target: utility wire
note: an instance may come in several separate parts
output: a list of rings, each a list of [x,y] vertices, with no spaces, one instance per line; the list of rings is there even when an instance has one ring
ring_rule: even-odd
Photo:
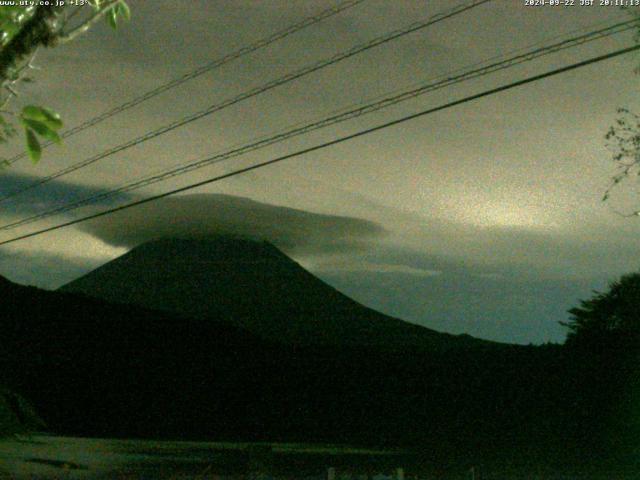
[[[6,240],[0,242],[0,246],[12,243],[110,214],[154,201],[203,186],[300,156],[351,140],[431,114],[437,112],[531,83],[632,52],[640,49],[640,45],[635,45],[559,68],[494,88],[457,100],[372,127],[326,142],[246,167],[185,186],[110,209],[59,224]]]
[[[619,23],[594,31],[522,53],[504,60],[470,70],[454,76],[447,76],[439,81],[423,84],[416,88],[355,108],[350,109],[309,124],[291,129],[215,155],[170,169],[88,197],[38,213],[29,217],[0,226],[0,231],[6,231],[56,215],[68,212],[84,206],[128,192],[214,164],[281,142],[288,139],[374,112],[430,92],[518,65],[563,50],[581,45],[588,42],[604,38],[635,28],[640,24],[639,20],[635,19]]]
[[[158,95],[174,88],[232,61],[266,47],[297,32],[358,5],[367,0],[347,0],[334,7],[329,8],[275,33],[203,65],[170,81],[144,93],[122,104],[104,112],[64,132],[60,136],[64,139],[72,136],[98,124],[116,115],[142,103]],[[25,157],[28,153],[22,152],[9,159],[5,163],[10,165]],[[55,142],[48,141],[42,144],[42,148],[46,148]]]
[[[223,109],[297,79],[356,55],[432,25],[493,0],[473,0],[430,17],[424,21],[414,23],[402,29],[393,31],[330,57],[274,80],[203,110],[176,121],[124,143],[44,177],[24,187],[4,195],[0,197],[0,203],[19,194],[32,189],[92,164],[116,153],[123,151],[219,111]]]

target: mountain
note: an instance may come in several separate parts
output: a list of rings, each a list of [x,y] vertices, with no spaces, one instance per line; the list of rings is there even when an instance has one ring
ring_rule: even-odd
[[[374,345],[305,345],[268,341],[231,323],[176,315],[133,305],[116,304],[82,295],[47,291],[0,279],[0,384],[29,401],[53,433],[73,436],[261,441],[279,441],[416,446],[428,462],[481,462],[492,459],[517,458],[526,461],[583,462],[586,450],[595,452],[607,438],[602,433],[611,412],[601,407],[611,400],[611,391],[588,375],[577,375],[583,359],[574,359],[558,346],[530,347],[470,342],[466,348],[444,349],[412,348],[390,349]]]
[[[494,381],[512,385],[511,363],[527,349],[465,349],[452,356],[421,351],[395,352],[375,347],[308,346],[288,345],[266,341],[236,326],[207,319],[181,317],[136,306],[116,304],[73,294],[47,291],[18,285],[0,278],[0,297],[11,300],[0,303],[0,382],[30,401],[49,427],[57,433],[106,437],[186,438],[213,439],[322,441],[368,443],[413,443],[424,437],[440,437],[468,422],[478,411],[470,406],[481,397],[494,401]],[[491,376],[481,375],[484,368],[494,372]]]
[[[228,324],[179,318],[133,306],[113,305],[106,302],[14,284],[0,277],[0,295],[4,300],[0,305],[0,383],[29,400],[50,428],[61,433],[98,436],[202,436],[218,431],[224,437],[231,429],[222,425],[229,418],[239,418],[246,403],[238,402],[238,397],[256,398],[258,385],[253,376],[262,362],[269,366],[269,357],[277,363],[278,351],[250,334]],[[245,433],[242,424],[237,429]]]
[[[465,336],[457,336],[441,333],[381,314],[354,301],[315,277],[271,244],[254,240],[231,237],[218,237],[214,239],[164,239],[146,243],[61,288],[61,292],[76,293],[117,303],[137,305],[190,318],[211,319],[235,324],[268,340],[309,345],[385,345],[389,347],[419,346],[439,350],[488,343]]]

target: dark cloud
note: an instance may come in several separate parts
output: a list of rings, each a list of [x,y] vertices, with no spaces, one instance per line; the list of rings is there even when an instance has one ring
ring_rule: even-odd
[[[247,198],[218,194],[202,194],[167,198],[93,220],[82,225],[83,230],[111,245],[121,247],[131,247],[149,240],[167,237],[203,237],[225,234],[245,236],[269,241],[289,253],[307,254],[316,253],[341,252],[365,247],[368,242],[381,236],[385,232],[380,226],[372,222],[350,217],[325,215],[253,201]]]
[[[3,215],[25,215],[41,212],[64,204],[73,203],[105,192],[109,189],[67,181],[56,180],[20,193],[2,203],[1,208]],[[10,195],[32,185],[43,177],[8,170],[0,173],[0,196]],[[94,205],[105,206],[110,206],[132,197],[125,195],[120,195],[100,200]]]

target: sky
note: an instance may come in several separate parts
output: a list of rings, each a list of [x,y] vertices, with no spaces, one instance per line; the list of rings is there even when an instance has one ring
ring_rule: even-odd
[[[21,283],[55,289],[152,237],[225,232],[249,234],[270,240],[315,274],[367,306],[430,328],[506,342],[535,343],[563,341],[565,330],[557,323],[568,318],[567,310],[620,275],[638,269],[640,219],[619,216],[640,206],[635,181],[623,182],[607,202],[600,201],[615,170],[604,136],[621,106],[638,109],[639,78],[633,71],[640,58],[633,53],[428,115],[397,126],[114,215],[0,247],[0,275]],[[180,164],[187,163],[375,99],[491,59],[629,18],[617,7],[558,6],[528,7],[522,0],[497,0],[314,73],[93,164],[0,204],[2,225]],[[38,54],[32,83],[23,86],[17,103],[39,103],[58,111],[70,127],[220,57],[331,6],[335,1],[139,1],[131,0],[132,22],[115,33],[102,23],[76,41]],[[13,190],[109,148],[353,46],[453,7],[457,2],[442,0],[367,0],[357,6],[160,95],[48,149],[37,166],[23,160],[0,173],[0,192]],[[387,109],[174,178],[65,215],[0,233],[0,240],[225,173],[559,67],[633,44],[632,32],[573,48],[419,97]],[[19,141],[3,147],[7,158],[23,148]]]

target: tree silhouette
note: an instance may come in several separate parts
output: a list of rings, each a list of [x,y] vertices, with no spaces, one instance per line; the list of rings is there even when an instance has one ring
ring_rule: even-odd
[[[640,272],[624,275],[618,280],[611,283],[606,293],[594,292],[594,296],[590,299],[580,301],[580,307],[570,308],[571,319],[567,322],[559,322],[570,330],[566,338],[568,344],[599,342],[597,343],[623,342],[636,347],[640,342]]]
[[[572,318],[567,322],[559,322],[569,329],[566,343],[567,385],[572,385],[573,397],[571,408],[577,425],[583,425],[592,445],[598,445],[607,451],[607,455],[626,456],[640,448],[640,272],[625,275],[610,284],[607,293],[595,292],[592,298],[580,302],[580,306],[569,310]]]

